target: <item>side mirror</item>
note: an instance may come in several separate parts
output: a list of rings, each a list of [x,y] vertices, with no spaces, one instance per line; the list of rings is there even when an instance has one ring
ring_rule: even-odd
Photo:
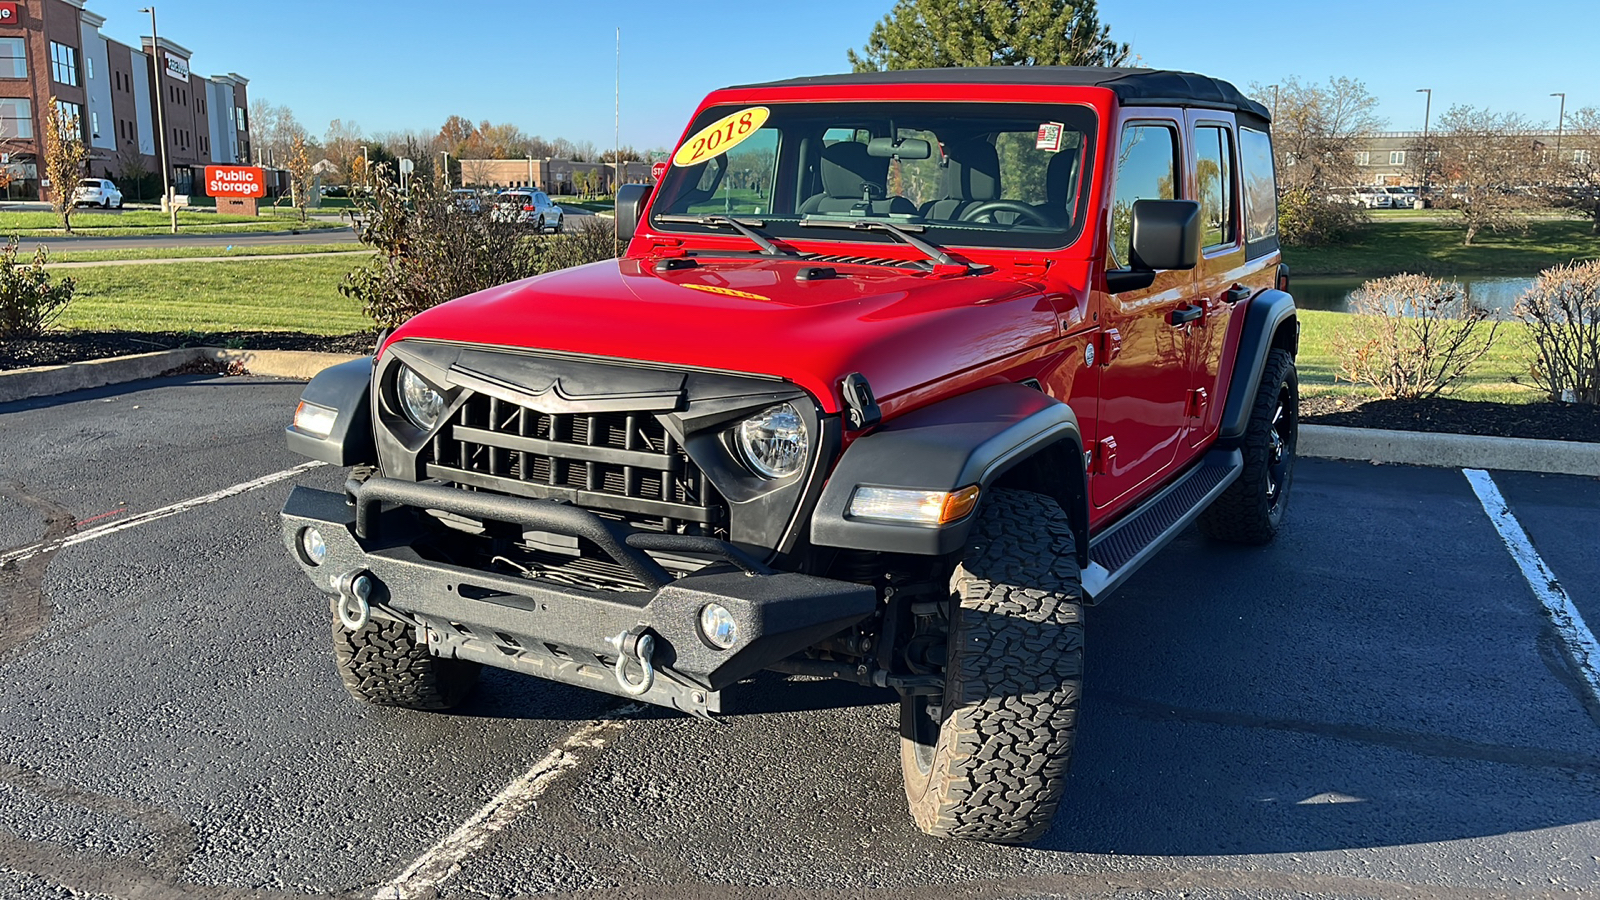
[[[638,227],[643,209],[652,191],[652,186],[643,184],[626,184],[618,188],[615,197],[616,226],[618,238],[623,241],[630,240]]]
[[[1156,272],[1168,270],[1190,270],[1197,266],[1200,258],[1201,210],[1199,202],[1183,200],[1139,200],[1134,203],[1131,218],[1131,260],[1128,268],[1107,273],[1108,289],[1113,293],[1144,288],[1153,283]]]

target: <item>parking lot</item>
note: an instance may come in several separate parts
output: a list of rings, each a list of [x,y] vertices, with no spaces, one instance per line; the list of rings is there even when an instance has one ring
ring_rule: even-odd
[[[900,786],[892,693],[770,676],[731,690],[721,723],[709,723],[492,670],[460,716],[362,708],[347,697],[329,661],[329,608],[279,544],[277,511],[294,483],[333,488],[343,473],[290,455],[281,434],[302,385],[265,379],[192,376],[0,406],[0,898],[223,898],[318,894],[375,897],[569,895],[600,898],[999,897],[1591,897],[1600,892],[1600,707],[1462,471],[1302,460],[1286,532],[1270,548],[1219,547],[1190,532],[1101,607],[1091,610],[1081,736],[1062,813],[1048,837],[1029,849],[936,841],[914,830]],[[1492,481],[1582,617],[1600,625],[1600,479],[1493,472]]]

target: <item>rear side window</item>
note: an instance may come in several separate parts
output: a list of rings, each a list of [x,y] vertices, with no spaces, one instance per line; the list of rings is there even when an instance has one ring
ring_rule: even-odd
[[[1207,249],[1235,245],[1237,241],[1237,228],[1235,208],[1235,180],[1231,134],[1225,126],[1199,126],[1195,131],[1197,161],[1195,174],[1199,201],[1201,205],[1203,231],[1201,245]]]
[[[1239,131],[1241,146],[1241,164],[1245,199],[1246,221],[1246,238],[1252,257],[1270,252],[1277,246],[1277,215],[1275,177],[1270,136],[1264,132],[1242,127]]]
[[[1112,210],[1112,251],[1115,264],[1108,264],[1108,268],[1127,267],[1130,263],[1132,207],[1137,200],[1176,200],[1177,146],[1176,131],[1172,127],[1155,124],[1131,124],[1125,127],[1117,156],[1116,184]]]

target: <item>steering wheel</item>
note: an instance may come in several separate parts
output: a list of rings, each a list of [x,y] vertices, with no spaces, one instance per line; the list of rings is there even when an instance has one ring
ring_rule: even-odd
[[[982,217],[988,215],[993,222],[993,213],[1002,211],[1014,213],[1042,227],[1055,227],[1056,223],[1045,214],[1029,205],[1019,201],[1004,199],[997,199],[980,203],[962,214],[959,221],[966,222],[977,222]]]

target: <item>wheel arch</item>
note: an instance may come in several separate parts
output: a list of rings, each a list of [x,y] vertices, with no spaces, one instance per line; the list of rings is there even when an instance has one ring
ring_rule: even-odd
[[[944,555],[964,545],[975,518],[974,513],[939,528],[851,518],[847,511],[857,488],[866,486],[929,491],[952,491],[975,485],[983,492],[998,487],[1026,489],[1051,496],[1063,508],[1073,529],[1079,563],[1087,565],[1089,511],[1081,431],[1072,408],[1023,383],[989,386],[924,407],[894,420],[852,444],[832,472],[812,515],[811,538],[814,545],[909,555]]]
[[[1299,325],[1293,297],[1283,291],[1274,289],[1262,292],[1249,302],[1240,336],[1219,431],[1219,441],[1229,447],[1243,438],[1247,430],[1250,413],[1269,354],[1276,349],[1286,350],[1291,356],[1298,356]]]

